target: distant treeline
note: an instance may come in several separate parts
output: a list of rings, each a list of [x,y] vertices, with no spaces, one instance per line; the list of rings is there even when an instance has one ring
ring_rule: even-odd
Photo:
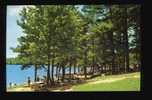
[[[22,59],[18,57],[14,57],[16,58],[7,58],[6,60],[6,64],[15,64],[24,65],[28,63]],[[48,65],[44,63],[42,64],[38,63],[37,65]],[[29,65],[34,65],[32,62],[30,63],[27,64]]]
[[[6,60],[6,64],[24,64],[23,60],[16,57],[17,58],[7,58]]]

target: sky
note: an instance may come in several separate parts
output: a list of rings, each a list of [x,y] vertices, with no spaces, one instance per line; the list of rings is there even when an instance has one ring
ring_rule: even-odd
[[[17,20],[20,20],[19,12],[21,11],[23,7],[27,7],[27,5],[23,5],[19,6],[18,5],[14,5],[12,6],[7,6],[7,14],[6,18],[7,16],[6,25],[7,25],[6,28],[6,57],[9,58],[16,57],[17,55],[17,53],[15,53],[9,48],[13,47],[13,48],[17,47],[18,43],[19,44],[17,40],[17,38],[18,38],[23,35],[23,34],[22,30],[23,31],[19,25],[17,25]]]
[[[16,47],[18,43],[17,40],[17,38],[21,36],[23,33],[22,34],[22,30],[17,24],[16,22],[19,18],[20,20],[19,11],[25,6],[7,6],[7,16],[6,25],[7,23],[6,32],[6,57],[8,58],[17,56],[17,53],[13,53],[13,51],[9,48],[14,47]]]

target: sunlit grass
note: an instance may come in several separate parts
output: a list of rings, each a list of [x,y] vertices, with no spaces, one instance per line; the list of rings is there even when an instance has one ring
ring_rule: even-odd
[[[119,75],[113,76],[115,75],[104,77],[105,78],[99,77],[98,77],[93,80],[102,80],[110,78],[123,77],[130,77],[128,78],[127,78],[120,80],[108,83],[101,83],[93,84],[87,83],[79,85],[73,86],[73,91],[140,91],[140,77],[135,78],[135,77],[130,78],[132,77],[130,76],[139,75],[139,73],[134,73],[132,74]]]

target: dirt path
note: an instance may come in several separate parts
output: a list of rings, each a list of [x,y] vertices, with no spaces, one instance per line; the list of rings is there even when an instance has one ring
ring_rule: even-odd
[[[88,83],[90,84],[94,84],[103,83],[109,83],[121,80],[125,79],[127,77],[123,77],[121,78],[114,78],[116,79],[112,78],[111,78],[103,80],[92,82]]]
[[[32,92],[33,90],[29,87],[16,87],[18,88],[8,89],[7,92]]]
[[[109,83],[121,80],[128,78],[139,78],[141,76],[137,75],[133,75],[135,76],[126,76],[119,78],[110,78],[103,80],[101,80],[93,82],[89,82],[89,84],[93,84],[104,83]]]

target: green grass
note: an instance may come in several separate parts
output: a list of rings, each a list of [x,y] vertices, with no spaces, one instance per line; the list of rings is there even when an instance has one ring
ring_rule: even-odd
[[[112,82],[108,83],[101,83],[93,84],[89,84],[89,82],[84,84],[73,86],[73,90],[76,91],[140,91],[140,78],[135,78],[130,76],[137,75],[139,75],[139,73],[133,73],[133,74],[117,75],[113,76],[115,75],[111,76],[105,76],[104,78],[102,77],[98,77],[92,80],[99,80],[97,81],[110,78],[124,77],[124,76],[128,77],[128,78]]]
[[[92,81],[104,79],[115,78],[128,77],[132,77],[132,76],[136,75],[140,76],[140,73],[138,72],[134,72],[136,73],[123,74],[113,75],[109,75],[102,77],[103,76],[99,76],[89,80],[90,81]]]

